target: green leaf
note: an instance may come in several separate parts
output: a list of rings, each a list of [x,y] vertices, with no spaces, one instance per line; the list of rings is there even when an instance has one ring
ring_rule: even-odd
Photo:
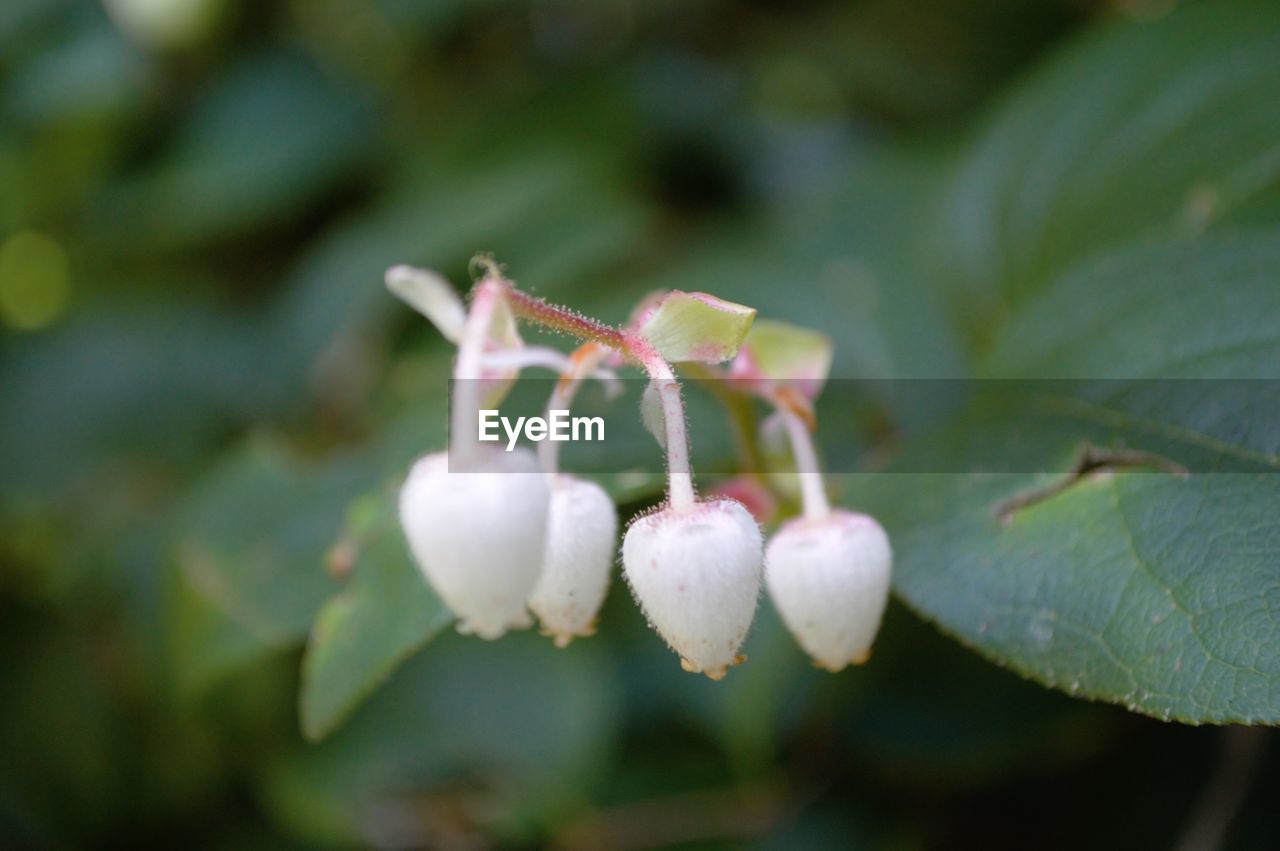
[[[909,605],[981,653],[1041,682],[1083,696],[1119,703],[1146,714],[1196,723],[1275,723],[1280,720],[1280,526],[1280,397],[1273,380],[1279,377],[1280,233],[1274,230],[1186,243],[1152,244],[1100,258],[1064,276],[1016,316],[996,343],[985,374],[1014,381],[992,381],[952,427],[908,448],[894,468],[918,474],[881,476],[853,481],[848,500],[882,517],[895,543],[895,589]],[[1087,444],[1114,462],[1079,468],[1081,446]],[[1138,450],[1159,454],[1133,468],[1121,461]],[[1171,463],[1191,468],[1189,477],[1159,471]]]
[[[946,292],[930,271],[929,259],[937,255],[937,236],[922,220],[922,211],[933,210],[953,158],[931,150],[911,150],[856,160],[839,179],[832,181],[831,195],[785,218],[787,254],[784,264],[764,262],[767,250],[745,259],[751,269],[731,269],[728,274],[745,276],[754,270],[753,288],[739,297],[757,307],[761,317],[784,319],[827,334],[836,342],[831,373],[834,378],[931,378],[968,376],[970,368],[945,300]],[[779,280],[794,280],[812,288],[813,297],[798,299],[794,288],[776,285]],[[937,420],[930,412],[899,410],[899,414],[915,422]]]
[[[936,254],[982,310],[1023,301],[1057,273],[1088,253],[1130,242],[1135,236],[1200,232],[1260,195],[1273,194],[1280,171],[1280,110],[1261,108],[1280,87],[1280,6],[1240,2],[1227,13],[1215,5],[1189,4],[1158,21],[1129,23],[1102,29],[1069,47],[1005,101],[963,162],[945,209],[944,224],[954,246]]]
[[[754,309],[706,294],[675,291],[663,296],[657,307],[642,323],[640,332],[666,360],[676,362],[720,363],[734,357],[750,329],[756,314]]]
[[[176,528],[178,564],[182,574],[180,588],[197,598],[201,605],[180,607],[175,613],[175,652],[183,686],[195,693],[231,669],[257,656],[302,642],[316,613],[336,587],[326,571],[326,556],[342,528],[343,514],[354,493],[369,486],[362,466],[341,459],[317,468],[301,464],[280,446],[260,440],[228,458],[191,492],[179,509]],[[220,649],[206,656],[205,647]]]
[[[374,527],[363,535],[351,535],[343,546],[358,548],[351,585],[325,604],[316,619],[303,661],[303,678],[300,707],[303,730],[309,739],[318,740],[328,735],[404,661],[451,622],[452,616],[424,580],[411,559],[396,520],[394,498],[378,496],[366,508],[375,514]]]
[[[1196,241],[1164,241],[1108,254],[1071,271],[1019,312],[996,340],[980,372],[991,378],[1280,378],[1280,330],[1276,321],[1280,305],[1276,274],[1280,267],[1280,231],[1273,227],[1226,233]]]

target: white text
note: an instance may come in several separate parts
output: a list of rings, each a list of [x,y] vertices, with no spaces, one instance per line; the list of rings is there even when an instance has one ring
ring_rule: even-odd
[[[504,432],[507,440],[506,451],[513,451],[522,432],[529,441],[540,442],[548,440],[557,442],[574,441],[602,441],[604,437],[604,421],[602,417],[571,417],[568,410],[549,410],[547,417],[519,417],[513,422],[495,409],[480,409],[478,424],[478,439],[483,442],[499,442]]]

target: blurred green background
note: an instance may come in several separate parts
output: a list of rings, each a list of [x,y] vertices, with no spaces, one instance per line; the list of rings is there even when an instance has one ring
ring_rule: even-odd
[[[1018,144],[1064,114],[1072,128],[1126,108],[1108,99],[1115,74],[1147,81],[1156,99],[1165,80],[1234,33],[1235,5],[1133,0],[808,0],[784,4],[706,0],[112,0],[2,0],[0,33],[0,848],[818,848],[1274,847],[1280,832],[1280,754],[1262,730],[1178,727],[1054,693],[980,659],[894,603],[871,664],[833,677],[812,669],[763,604],[742,666],[719,684],[683,674],[615,580],[598,636],[561,651],[532,633],[487,643],[444,634],[409,659],[349,720],[320,742],[304,741],[299,722],[300,659],[317,612],[349,583],[330,557],[357,496],[385,494],[416,455],[441,445],[449,350],[430,328],[384,292],[381,271],[399,261],[436,267],[462,287],[473,252],[491,251],[525,288],[617,323],[654,287],[706,290],[832,335],[838,377],[965,377],[997,326],[1036,282],[1123,227],[1197,231],[1219,216],[1264,223],[1280,212],[1273,169],[1226,199],[1165,178],[1183,152],[1277,139],[1258,121],[1210,138],[1176,137],[1155,171],[1116,167],[1056,213],[1046,213],[1055,179],[1064,197],[1093,151],[1061,133],[1012,168]],[[986,210],[980,177],[1003,169],[1041,193],[1000,222],[1015,232],[1040,216],[1040,238],[988,268],[963,231]],[[939,410],[885,406],[842,438],[873,453],[933,422]],[[623,515],[654,495],[628,495]]]

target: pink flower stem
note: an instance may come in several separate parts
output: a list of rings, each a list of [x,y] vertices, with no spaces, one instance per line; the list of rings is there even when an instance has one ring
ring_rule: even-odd
[[[629,348],[623,331],[521,291],[509,282],[502,281],[510,307],[517,316],[539,325],[563,332],[582,340],[590,340],[629,355]]]

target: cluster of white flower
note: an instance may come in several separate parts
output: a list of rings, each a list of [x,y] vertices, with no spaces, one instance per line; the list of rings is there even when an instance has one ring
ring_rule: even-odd
[[[532,624],[530,609],[559,647],[593,632],[616,558],[618,520],[612,500],[597,484],[560,472],[554,443],[509,451],[474,440],[476,412],[498,401],[524,366],[551,366],[560,372],[548,409],[567,408],[583,379],[612,380],[611,367],[633,361],[651,377],[644,415],[667,452],[668,496],[662,507],[633,519],[621,545],[624,574],[651,625],[680,657],[684,669],[718,679],[738,661],[764,584],[788,628],[816,663],[832,672],[867,659],[888,598],[892,554],[887,536],[875,519],[829,507],[812,443],[813,406],[830,365],[830,344],[822,335],[778,323],[753,323],[755,311],[702,294],[670,293],[648,300],[625,329],[607,326],[524,294],[491,267],[474,289],[468,311],[445,281],[431,272],[400,266],[387,272],[390,290],[431,319],[456,346],[450,451],[428,454],[414,464],[400,493],[400,519],[414,557],[429,583],[456,616],[458,629],[490,640]],[[681,389],[670,362],[732,363],[723,375],[733,386],[771,402],[789,438],[804,514],[783,524],[765,548],[758,519],[740,501],[723,496],[698,499],[693,486]],[[524,344],[517,333],[517,317],[577,335],[587,341],[571,355]]]

